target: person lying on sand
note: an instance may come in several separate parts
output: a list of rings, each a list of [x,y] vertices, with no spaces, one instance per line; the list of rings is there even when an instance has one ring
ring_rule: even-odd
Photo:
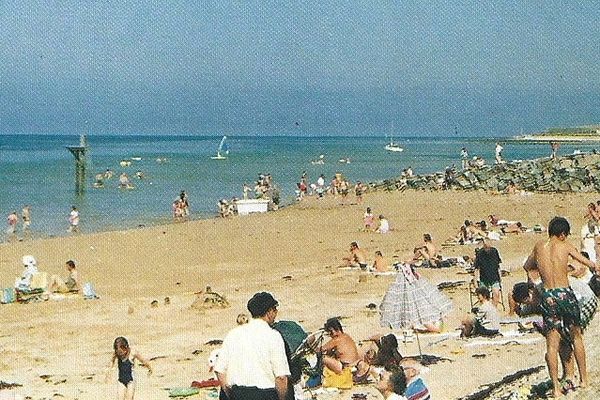
[[[528,229],[527,228],[523,226],[521,222],[515,222],[517,223],[512,223],[505,226],[501,227],[501,232],[504,234],[509,234],[513,233],[516,234],[520,234],[526,231]]]
[[[353,267],[362,269],[366,271],[367,265],[367,261],[366,254],[365,250],[359,248],[358,242],[352,242],[350,245],[350,254],[342,259],[344,267]]]

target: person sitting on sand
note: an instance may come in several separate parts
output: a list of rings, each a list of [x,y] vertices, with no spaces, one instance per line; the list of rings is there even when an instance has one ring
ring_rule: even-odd
[[[343,266],[348,267],[361,268],[359,269],[366,270],[367,268],[367,263],[366,254],[365,250],[359,248],[358,242],[352,242],[350,245],[350,254],[342,259],[344,262]]]
[[[376,388],[382,395],[385,400],[406,400],[405,394],[407,380],[402,368],[397,368],[390,371],[383,371],[380,380],[377,384]]]
[[[369,366],[365,363],[361,363],[361,360],[356,343],[348,334],[344,333],[342,326],[338,318],[329,318],[325,323],[323,328],[326,334],[332,338],[329,341],[321,346],[320,351],[323,355],[323,365],[336,374],[341,374],[345,368],[357,367],[353,377],[356,380],[364,379],[368,374],[368,370]]]
[[[461,331],[461,337],[482,336],[494,336],[499,333],[500,325],[500,316],[497,309],[490,300],[490,292],[487,288],[482,286],[476,289],[477,298],[481,304],[479,307],[474,309],[475,315],[468,315],[462,320]]]
[[[27,256],[23,256],[22,261],[24,268],[20,278],[17,278],[15,282],[15,289],[22,291],[26,291],[31,289],[31,282],[33,277],[38,271],[37,267],[37,263],[34,257],[30,255],[25,255]]]
[[[513,180],[509,181],[508,185],[505,190],[505,193],[509,195],[513,195],[517,194],[518,190]]]
[[[373,266],[373,270],[376,272],[386,272],[389,270],[389,266],[387,262],[383,256],[381,251],[376,251],[375,253],[375,257]]]
[[[407,382],[407,387],[405,393],[407,400],[430,400],[431,396],[428,387],[420,375],[428,369],[415,360],[411,359],[404,359],[401,363],[401,367],[405,374]]]
[[[367,231],[374,231],[375,227],[374,215],[373,214],[370,207],[367,207],[365,213],[363,217],[364,230]]]
[[[376,228],[376,233],[380,233],[383,234],[387,233],[390,231],[389,222],[384,216],[383,214],[379,215],[379,225],[377,229]]]
[[[370,337],[368,340],[376,344],[377,348],[376,350],[372,349],[368,350],[365,354],[364,359],[370,365],[382,367],[389,369],[399,366],[403,358],[398,349],[398,342],[396,336],[392,334],[385,335],[377,334]]]
[[[79,291],[81,287],[76,268],[75,262],[69,259],[65,264],[69,274],[64,280],[57,275],[53,275],[50,279],[48,290],[51,292],[57,292],[62,293],[75,292]]]
[[[427,267],[433,267],[437,261],[438,251],[436,247],[433,243],[432,238],[430,234],[427,233],[423,235],[423,243],[416,246],[413,250],[413,255],[412,259],[408,260],[408,263],[411,264],[418,261],[422,261],[422,266]]]

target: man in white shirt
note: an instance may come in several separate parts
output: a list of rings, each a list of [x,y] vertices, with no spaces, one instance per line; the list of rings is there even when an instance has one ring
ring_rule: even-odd
[[[269,292],[261,292],[255,294],[248,302],[247,307],[253,317],[249,323],[237,327],[230,331],[225,338],[215,369],[222,389],[230,400],[285,400],[288,387],[287,383],[290,373],[282,335],[271,327],[277,315],[277,309],[278,303]]]

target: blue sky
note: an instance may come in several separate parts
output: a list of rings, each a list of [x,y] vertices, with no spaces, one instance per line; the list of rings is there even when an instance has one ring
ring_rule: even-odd
[[[600,4],[593,1],[534,1],[506,2],[449,0],[405,1],[131,1],[5,1],[0,2],[0,133],[78,133],[83,130],[101,133],[348,134],[387,134],[393,124],[396,135],[510,135],[560,125],[575,125],[600,122],[600,45]]]

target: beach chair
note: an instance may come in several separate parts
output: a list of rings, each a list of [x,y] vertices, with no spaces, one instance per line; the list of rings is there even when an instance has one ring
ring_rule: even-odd
[[[22,303],[39,302],[43,301],[48,300],[49,297],[47,292],[48,282],[47,272],[38,272],[32,276],[30,287],[29,289],[16,288],[16,298],[17,302]]]

